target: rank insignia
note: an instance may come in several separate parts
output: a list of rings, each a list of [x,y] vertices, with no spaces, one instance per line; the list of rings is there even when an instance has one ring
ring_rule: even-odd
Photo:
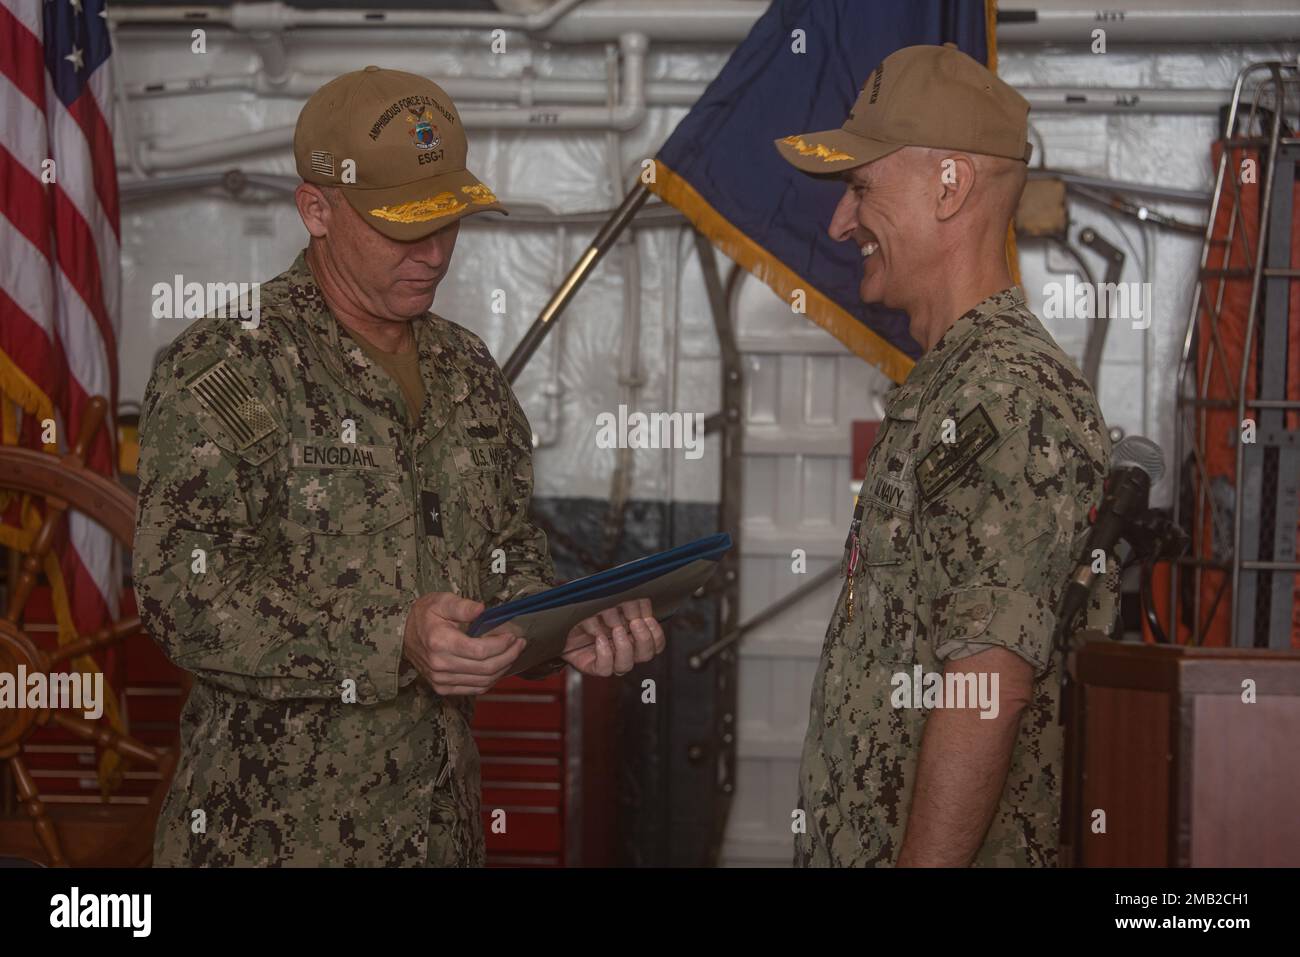
[[[425,532],[426,536],[442,538],[444,537],[440,499],[437,493],[427,490],[421,490],[421,505]]]

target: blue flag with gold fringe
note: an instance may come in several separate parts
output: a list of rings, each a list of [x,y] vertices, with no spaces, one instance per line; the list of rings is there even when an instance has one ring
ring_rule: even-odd
[[[862,266],[859,250],[851,243],[836,243],[825,232],[845,185],[801,174],[781,158],[772,141],[800,131],[840,127],[873,68],[893,51],[910,45],[955,42],[962,51],[993,68],[990,29],[993,0],[962,0],[775,0],[665,143],[656,158],[654,193],[683,212],[717,247],[789,301],[797,288],[805,291],[807,315],[896,382],[902,382],[921,349],[908,333],[908,317],[899,311],[861,303],[857,292]]]

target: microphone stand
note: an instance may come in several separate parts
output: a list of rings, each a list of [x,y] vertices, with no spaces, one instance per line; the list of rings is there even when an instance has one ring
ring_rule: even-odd
[[[1151,601],[1152,577],[1155,559],[1147,559],[1142,562],[1139,592],[1143,616],[1157,643],[1164,644],[1170,643],[1168,637],[1160,624]]]
[[[1151,574],[1155,562],[1177,559],[1187,550],[1190,540],[1188,533],[1175,523],[1162,509],[1146,508],[1131,519],[1121,536],[1121,540],[1128,542],[1134,553],[1128,564],[1141,561],[1142,569],[1139,592],[1143,613],[1158,643],[1168,643],[1168,636],[1158,622],[1151,599]],[[1087,603],[1073,615],[1065,617],[1063,607],[1066,592],[1064,590],[1057,608],[1057,619],[1053,639],[1054,650],[1060,654],[1060,696],[1058,722],[1063,725],[1067,711],[1066,703],[1070,685],[1068,662],[1073,621],[1081,614],[1086,615]]]

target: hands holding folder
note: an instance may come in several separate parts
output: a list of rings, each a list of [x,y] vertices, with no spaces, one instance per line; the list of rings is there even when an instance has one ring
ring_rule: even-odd
[[[479,637],[470,637],[462,630],[484,611],[484,604],[447,593],[434,593],[418,599],[407,618],[403,654],[440,695],[477,695],[486,692],[503,677],[523,669],[512,667],[529,644],[518,625],[508,622]],[[665,649],[665,636],[648,599],[635,599],[608,608],[580,621],[568,633],[561,655],[566,662],[584,674],[603,677],[628,673],[635,663],[647,662]]]
[[[731,537],[721,533],[486,610],[482,603],[446,593],[434,593],[417,598],[408,615],[404,639],[404,658],[423,675],[436,692],[446,695],[475,695],[484,693],[503,677],[559,657],[584,674],[595,676],[621,675],[663,651],[666,639],[659,621],[675,612],[715,571],[717,559],[731,547]]]
[[[666,638],[659,621],[655,618],[652,603],[649,599],[632,599],[582,620],[569,631],[561,658],[584,674],[596,676],[622,675],[631,670],[634,664],[648,661],[665,650]],[[505,629],[518,628],[509,624],[500,627]]]

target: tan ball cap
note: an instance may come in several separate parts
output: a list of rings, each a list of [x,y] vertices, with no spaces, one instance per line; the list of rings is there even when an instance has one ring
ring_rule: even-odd
[[[843,128],[793,135],[774,141],[785,160],[804,172],[818,174],[835,173],[874,161],[905,146],[919,146],[995,155],[1028,162],[1033,148],[1027,140],[1029,103],[1025,98],[953,44],[908,46],[891,54],[870,74]]]
[[[304,105],[295,127],[294,150],[298,174],[307,183],[339,187],[351,206],[375,229],[394,240],[418,240],[467,215],[490,210],[507,213],[491,190],[466,169],[468,144],[456,107],[444,90],[430,80],[411,73],[368,66],[325,83]],[[344,182],[349,159],[354,164],[355,182]]]

